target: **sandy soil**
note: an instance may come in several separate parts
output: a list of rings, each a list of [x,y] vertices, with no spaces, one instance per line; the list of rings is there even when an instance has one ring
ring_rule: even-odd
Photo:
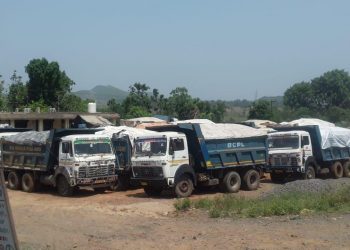
[[[193,249],[350,249],[350,214],[337,214],[310,216],[275,217],[252,219],[211,219],[205,212],[197,211],[191,211],[184,213],[176,213],[173,206],[175,199],[168,193],[159,198],[148,198],[141,188],[124,192],[113,192],[97,193],[86,190],[80,190],[73,198],[65,198],[56,195],[54,189],[31,194],[18,191],[9,191],[9,195],[20,245],[22,249],[158,249],[162,248]],[[250,192],[242,191],[237,194],[251,197],[258,196],[272,188],[274,184],[265,181],[259,190]],[[208,193],[197,193],[191,199],[202,197],[222,195],[213,190]]]

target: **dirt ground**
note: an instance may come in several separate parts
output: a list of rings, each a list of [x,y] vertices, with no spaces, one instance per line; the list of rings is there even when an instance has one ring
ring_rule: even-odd
[[[203,211],[191,211],[184,213],[176,213],[173,206],[175,199],[168,193],[159,198],[148,198],[141,188],[124,192],[113,192],[97,193],[87,190],[81,190],[73,198],[66,198],[57,196],[54,190],[48,190],[37,193],[28,193],[8,190],[21,249],[159,249],[163,248],[180,249],[350,249],[350,214],[336,214],[305,216],[275,217],[252,219],[212,219]],[[253,197],[258,196],[272,188],[274,184],[264,181],[258,191],[240,191],[237,195]],[[197,193],[191,199],[210,196],[222,195],[214,190],[207,193]]]

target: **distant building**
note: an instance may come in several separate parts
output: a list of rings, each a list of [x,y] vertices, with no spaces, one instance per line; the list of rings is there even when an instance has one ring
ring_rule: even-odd
[[[0,112],[0,123],[3,124],[8,123],[11,127],[20,128],[27,128],[32,129],[38,131],[49,130],[55,128],[93,127],[97,127],[109,125],[116,125],[116,124],[120,117],[119,114],[113,113],[90,113],[68,112],[27,112]]]

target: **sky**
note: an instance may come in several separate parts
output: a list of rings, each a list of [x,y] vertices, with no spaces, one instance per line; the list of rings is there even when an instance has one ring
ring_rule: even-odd
[[[25,67],[31,59],[44,57],[50,61],[57,61],[60,66],[75,83],[73,90],[90,89],[97,85],[111,85],[127,91],[134,82],[142,82],[166,95],[175,87],[186,87],[192,96],[209,100],[220,99],[225,100],[244,99],[253,100],[257,97],[283,95],[284,91],[295,83],[302,81],[308,81],[332,69],[343,69],[350,72],[350,1],[296,0],[285,1],[277,0],[234,0],[230,1],[182,0],[173,1],[155,0],[95,1],[79,0],[71,1],[67,0],[53,1],[43,0],[19,1],[0,0],[0,73],[7,84],[14,69],[26,80]]]

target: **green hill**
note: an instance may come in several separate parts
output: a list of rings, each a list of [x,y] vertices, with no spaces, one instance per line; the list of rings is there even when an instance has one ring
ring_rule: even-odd
[[[112,86],[108,85],[98,85],[93,88],[94,89],[88,90],[82,90],[74,92],[72,93],[74,94],[85,100],[86,99],[95,100],[97,104],[102,105],[106,105],[108,101],[109,100],[115,98],[117,102],[121,102],[125,99],[128,94],[128,92]]]

